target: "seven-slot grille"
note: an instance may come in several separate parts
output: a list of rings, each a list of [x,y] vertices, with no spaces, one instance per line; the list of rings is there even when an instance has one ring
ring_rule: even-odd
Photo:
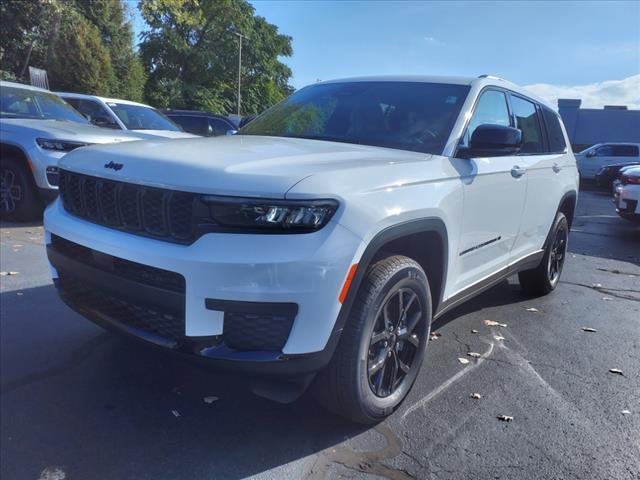
[[[148,236],[176,243],[192,243],[195,239],[195,205],[197,198],[196,194],[175,191],[121,182],[60,170],[60,179],[59,190],[65,210],[74,215],[98,224],[140,235]]]

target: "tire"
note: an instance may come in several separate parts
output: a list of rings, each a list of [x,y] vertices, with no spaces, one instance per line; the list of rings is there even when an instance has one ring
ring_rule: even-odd
[[[565,216],[562,212],[558,212],[552,228],[548,243],[543,258],[538,266],[534,269],[519,272],[519,281],[524,292],[531,296],[542,296],[547,294],[554,290],[559,282],[566,257],[567,251],[569,232],[568,222]]]
[[[37,194],[35,184],[31,173],[21,161],[12,157],[4,157],[0,162],[0,216],[3,220],[14,221],[27,221],[36,220],[41,214],[43,209],[43,205]]]
[[[393,412],[407,395],[416,379],[425,355],[432,314],[432,302],[427,276],[418,263],[408,257],[393,255],[380,260],[370,267],[359,290],[339,343],[329,364],[317,377],[314,386],[316,397],[322,405],[331,411],[360,424],[371,425],[381,421]],[[401,313],[400,298],[404,305],[404,317]],[[384,310],[388,313],[385,319]]]

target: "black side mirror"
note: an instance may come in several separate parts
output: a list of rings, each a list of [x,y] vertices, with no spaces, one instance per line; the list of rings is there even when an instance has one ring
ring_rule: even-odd
[[[516,154],[521,149],[522,143],[522,133],[519,129],[508,126],[489,124],[481,124],[473,131],[469,147],[462,152],[466,158],[504,156]]]

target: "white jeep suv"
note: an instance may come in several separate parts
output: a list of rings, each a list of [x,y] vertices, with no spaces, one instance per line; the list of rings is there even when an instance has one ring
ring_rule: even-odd
[[[46,90],[28,85],[0,81],[0,217],[9,220],[34,220],[42,213],[43,205],[54,199],[58,188],[58,162],[67,152],[86,145],[138,140],[140,136],[92,126],[84,117],[56,95]]]
[[[252,121],[235,136],[97,146],[70,153],[61,162],[61,198],[45,211],[46,244],[55,284],[68,305],[98,324],[224,367],[260,374],[252,385],[256,393],[280,400],[292,400],[311,384],[324,406],[360,423],[376,423],[391,413],[409,392],[423,361],[432,320],[516,272],[526,292],[545,295],[557,286],[566,255],[569,230],[577,200],[578,172],[562,123],[551,107],[517,86],[491,76],[475,78],[385,77],[329,81],[304,88]]]

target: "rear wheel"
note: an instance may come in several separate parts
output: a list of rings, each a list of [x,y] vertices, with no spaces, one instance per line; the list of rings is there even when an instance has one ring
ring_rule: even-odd
[[[358,423],[371,424],[381,421],[395,410],[410,390],[419,372],[425,353],[431,318],[431,298],[427,277],[418,263],[404,256],[390,256],[374,264],[369,270],[360,289],[336,351],[329,365],[316,379],[315,388],[316,394],[321,403],[330,410]]]
[[[43,206],[38,197],[32,176],[22,162],[12,157],[7,157],[0,160],[0,216],[3,220],[16,221],[23,221],[36,220],[41,213]]]
[[[551,236],[545,251],[545,255],[537,268],[520,272],[519,277],[520,285],[526,293],[535,296],[541,296],[549,293],[556,288],[561,275],[566,257],[568,244],[569,228],[567,220],[565,216],[562,212],[558,212],[552,228]]]

